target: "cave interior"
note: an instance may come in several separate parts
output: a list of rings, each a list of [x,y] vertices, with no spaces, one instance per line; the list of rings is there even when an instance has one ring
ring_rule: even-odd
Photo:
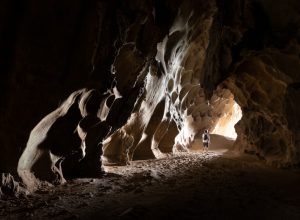
[[[98,0],[47,0],[13,1],[5,0],[0,2],[0,69],[1,73],[0,140],[0,171],[2,178],[0,193],[0,217],[17,219],[24,215],[33,219],[46,218],[65,219],[71,217],[82,218],[99,216],[111,219],[129,219],[134,218],[157,219],[167,217],[193,219],[200,217],[211,219],[225,218],[300,219],[300,171],[300,103],[300,4],[298,0],[208,0],[114,0],[110,1]],[[202,134],[207,129],[211,137],[208,151],[203,151]],[[220,197],[211,196],[217,187]],[[230,206],[236,208],[236,212],[229,212]],[[87,201],[83,204],[78,201],[83,197]],[[206,190],[206,182],[213,187]],[[161,206],[165,208],[155,212]],[[55,202],[60,208],[54,207]]]

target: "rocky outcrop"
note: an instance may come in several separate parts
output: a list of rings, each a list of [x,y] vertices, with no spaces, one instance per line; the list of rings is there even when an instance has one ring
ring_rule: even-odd
[[[258,54],[251,54],[242,61],[238,66],[233,76],[228,79],[228,86],[234,94],[237,101],[242,107],[243,111],[243,115],[242,119],[236,126],[238,137],[237,141],[235,145],[239,150],[244,150],[245,152],[254,153],[275,165],[288,165],[299,162],[299,153],[297,131],[297,120],[290,120],[291,114],[295,117],[294,113],[299,107],[296,101],[298,97],[297,87],[292,89],[294,82],[300,79],[296,73],[300,66],[299,58],[292,54],[286,54],[274,49],[266,49]]]
[[[66,182],[65,177],[78,177],[84,175],[85,177],[93,175],[94,176],[101,174],[101,166],[100,157],[102,153],[102,141],[109,131],[109,127],[105,121],[101,121],[97,116],[98,112],[103,112],[100,107],[101,101],[101,95],[95,90],[90,90],[82,89],[72,93],[58,108],[43,118],[35,127],[31,132],[25,148],[19,160],[17,171],[23,182],[29,190],[34,191],[40,184],[40,180],[46,180],[58,184]]]
[[[294,114],[299,111],[299,106],[297,101],[299,97],[299,76],[298,72],[300,68],[299,57],[299,14],[296,9],[300,6],[298,2],[294,1],[285,2],[275,1],[259,1],[252,5],[256,9],[252,14],[253,20],[253,24],[244,35],[240,42],[235,48],[239,53],[240,59],[233,66],[232,74],[227,80],[227,85],[234,95],[236,100],[243,110],[243,116],[240,122],[236,126],[238,137],[235,148],[241,151],[255,154],[269,163],[276,166],[289,166],[299,164],[299,136],[298,117]]]
[[[15,181],[12,175],[8,173],[1,173],[0,193],[0,199],[1,199],[9,197],[14,197],[25,196],[28,192],[26,189],[21,186],[20,185],[17,181]]]

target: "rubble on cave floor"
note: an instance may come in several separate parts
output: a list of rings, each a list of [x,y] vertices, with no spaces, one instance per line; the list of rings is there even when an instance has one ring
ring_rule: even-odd
[[[100,179],[73,179],[66,184],[58,187],[46,187],[32,195],[15,199],[0,200],[0,219],[7,219],[50,219],[91,219],[98,217],[105,219],[153,219],[164,218],[175,219],[179,218],[192,219],[199,217],[207,219],[226,218],[233,219],[237,218],[300,219],[300,190],[298,186],[300,179],[300,170],[280,170],[267,167],[262,162],[251,156],[239,156],[221,151],[212,151],[205,153],[199,151],[192,153],[179,153],[164,159],[160,159],[133,161],[129,166],[115,167],[106,167],[107,174]]]

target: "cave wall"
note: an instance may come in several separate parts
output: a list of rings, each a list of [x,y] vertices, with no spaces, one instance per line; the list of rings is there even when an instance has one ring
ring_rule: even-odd
[[[115,133],[105,141],[103,160],[106,164],[115,163],[119,160],[123,163],[132,159],[134,153],[136,158],[142,159],[155,157],[160,158],[166,156],[163,152],[166,145],[174,145],[171,150],[174,152],[183,150],[188,151],[196,135],[197,135],[209,126],[213,128],[213,123],[210,124],[209,120],[212,109],[206,100],[204,91],[200,84],[200,78],[202,69],[204,68],[206,55],[205,52],[209,44],[210,32],[213,22],[213,18],[217,11],[216,4],[213,2],[208,3],[205,1],[198,2],[184,1],[181,6],[172,25],[170,27],[169,32],[162,41],[157,44],[157,52],[155,57],[158,67],[149,66],[145,81],[145,85],[143,94],[137,101],[138,108],[132,112],[130,117],[126,123]],[[164,136],[169,137],[169,129],[171,134],[169,140],[162,142]],[[176,124],[177,130],[173,128]],[[116,155],[122,155],[120,158]]]
[[[257,1],[255,5],[256,10],[252,16],[254,22],[234,49],[240,52],[239,58],[235,64],[232,71],[233,74],[227,79],[228,85],[235,97],[237,102],[241,105],[243,112],[243,116],[240,122],[236,126],[238,137],[235,147],[241,151],[255,154],[262,159],[275,166],[287,166],[299,164],[299,131],[298,126],[299,117],[294,113],[299,111],[298,98],[299,100],[299,72],[300,68],[299,55],[299,2],[295,1],[281,2],[283,1]]]
[[[106,121],[112,128],[110,135],[103,143],[103,161],[107,163],[126,163],[132,159],[159,158],[172,151],[188,151],[197,137],[207,128],[212,131],[222,115],[222,109],[225,104],[217,99],[227,94],[217,90],[218,85],[231,91],[243,112],[243,118],[236,126],[238,137],[235,147],[238,151],[254,153],[274,164],[299,164],[299,122],[298,117],[299,107],[296,101],[299,96],[299,3],[295,0],[283,1],[259,0],[173,1],[169,0],[161,1],[156,0],[142,1],[135,0],[125,1],[80,0],[72,1],[7,1],[0,2],[0,69],[2,73],[1,86],[0,142],[2,152],[0,156],[0,171],[15,172],[17,161],[25,146],[31,129],[48,113],[56,108],[71,92],[84,87],[97,89],[103,96],[105,110],[98,114],[100,119]]]
[[[73,1],[1,1],[1,8],[4,19],[1,19],[0,31],[1,35],[1,70],[2,74],[1,81],[1,139],[1,148],[2,152],[0,161],[4,164],[0,167],[13,172],[20,155],[25,146],[30,131],[34,126],[45,114],[54,109],[74,90],[83,86],[87,81],[91,67],[91,58],[93,51],[97,27],[97,14],[95,2]]]
[[[296,70],[300,68],[298,55],[290,54],[286,54],[276,49],[265,49],[257,54],[248,56],[239,64],[235,75],[228,80],[228,86],[233,92],[237,100],[241,105],[243,110],[243,119],[235,126],[238,134],[238,139],[235,145],[238,149],[247,152],[256,154],[260,157],[266,159],[271,164],[278,166],[285,164],[286,165],[293,163],[297,164],[299,161],[299,140],[297,127],[298,123],[297,117],[294,112],[300,110],[297,102],[299,95],[297,84],[299,76]]]
[[[137,72],[132,73],[130,68],[125,69],[123,63],[128,67],[135,66],[137,71],[147,63],[151,62],[151,54],[155,54],[156,44],[167,32],[167,28],[172,20],[177,6],[166,7],[167,1],[162,2],[156,1],[108,1],[97,0],[87,1],[82,0],[70,1],[31,1],[1,1],[0,42],[1,99],[0,138],[1,149],[0,162],[0,171],[7,171],[15,173],[18,159],[26,145],[29,133],[38,122],[48,113],[56,108],[73,91],[84,87],[97,89],[102,93],[113,88],[115,80],[122,81],[129,74],[137,74]],[[118,82],[118,89],[123,92],[124,101],[119,101],[123,111],[115,105],[114,110],[109,116],[112,124],[119,128],[131,110],[139,91],[140,84],[132,88],[130,82],[125,81],[123,85]],[[123,69],[121,74],[111,74],[116,71],[110,68],[113,63]],[[156,20],[147,19],[148,15],[156,8]],[[121,54],[123,59],[116,58],[115,54]],[[133,47],[138,48],[135,52],[130,51]],[[116,119],[114,115],[124,115]],[[132,100],[129,104],[126,99]],[[125,89],[126,82],[129,86]]]
[[[236,126],[238,137],[235,147],[238,151],[255,154],[260,158],[275,166],[288,166],[298,164],[299,160],[298,122],[295,114],[299,108],[295,102],[299,94],[298,89],[299,51],[298,41],[299,37],[299,4],[295,1],[286,2],[258,1],[221,1],[199,2],[185,1],[180,5],[177,15],[169,29],[169,33],[157,46],[156,60],[159,64],[160,74],[151,81],[157,81],[154,87],[145,87],[146,98],[148,93],[164,91],[164,97],[156,95],[143,99],[138,111],[132,113],[130,120],[121,128],[122,132],[106,142],[104,155],[104,159],[117,149],[110,151],[115,145],[113,141],[124,136],[129,141],[122,145],[123,159],[134,149],[135,153],[143,158],[152,157],[152,152],[156,158],[163,156],[157,133],[167,137],[170,121],[176,124],[178,132],[174,140],[170,138],[168,145],[173,144],[172,151],[189,151],[195,140],[202,132],[206,128],[212,131],[222,116],[222,109],[227,107],[221,100],[222,96],[226,96],[226,92],[218,92],[217,85],[226,88],[232,92],[237,103],[242,107],[243,117]],[[153,104],[160,108],[161,102],[165,102],[165,107],[158,111],[154,111]],[[156,122],[149,120],[157,113]],[[229,95],[224,99],[230,101]],[[283,17],[286,12],[289,16]],[[148,76],[152,74],[150,70]],[[161,118],[161,123],[157,122]]]
[[[133,157],[139,159],[165,157],[167,152],[190,151],[195,145],[195,140],[200,138],[204,128],[212,131],[223,115],[224,109],[232,97],[231,93],[224,89],[216,87],[229,75],[229,68],[232,62],[231,47],[240,40],[244,30],[240,31],[239,28],[246,25],[239,22],[239,17],[235,16],[231,19],[226,19],[225,13],[236,11],[244,16],[248,12],[240,1],[232,1],[226,4],[222,1],[200,1],[196,2],[190,1],[184,1],[180,6],[175,18],[163,40],[157,44],[156,67],[150,66],[145,80],[146,84],[143,91],[143,95],[137,100],[137,108],[132,112],[128,121],[115,133],[104,142],[104,154],[102,158],[106,164],[130,161]]]

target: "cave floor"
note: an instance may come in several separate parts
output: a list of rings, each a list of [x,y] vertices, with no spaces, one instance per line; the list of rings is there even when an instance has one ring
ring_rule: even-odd
[[[176,154],[168,158],[133,162],[129,165],[124,167],[106,167],[107,172],[113,173],[99,179],[90,178],[73,180],[62,186],[46,188],[24,198],[0,200],[0,219],[131,219],[260,219],[300,219],[300,170],[281,170],[268,167],[250,155],[239,156],[219,151],[211,151],[207,153],[200,152]]]

